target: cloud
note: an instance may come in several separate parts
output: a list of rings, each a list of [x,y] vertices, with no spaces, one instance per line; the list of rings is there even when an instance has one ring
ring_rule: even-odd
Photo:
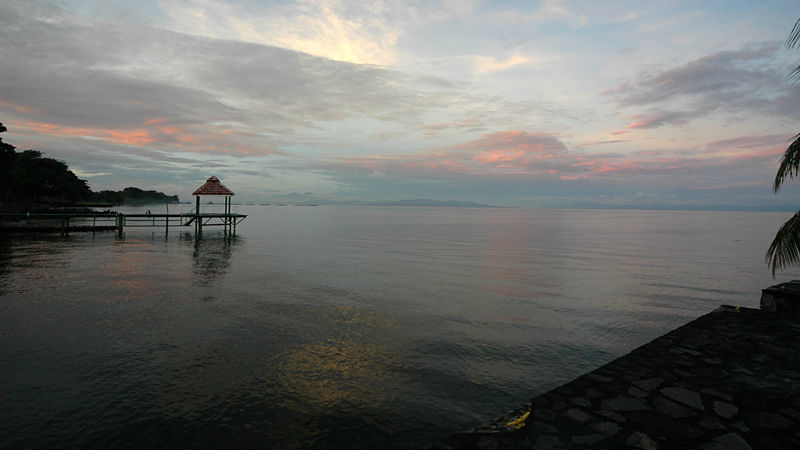
[[[492,57],[476,57],[476,73],[481,74],[507,70],[511,68],[532,62],[530,58],[520,55],[514,55],[503,61],[499,61]]]
[[[697,117],[700,117],[709,112],[703,109],[688,111],[662,111],[656,110],[645,113],[637,114],[631,117],[632,122],[626,126],[626,130],[645,129],[649,129],[656,128],[667,125],[682,125]]]
[[[554,21],[565,21],[577,27],[585,26],[589,22],[587,14],[573,12],[568,8],[565,0],[544,0],[536,10],[527,14],[509,10],[494,14],[499,20],[506,22],[521,22],[535,24],[539,24]]]
[[[611,140],[592,141],[574,145],[575,148],[590,147],[600,145],[604,145],[631,142],[627,140],[615,139]]]
[[[376,155],[333,159],[315,167],[333,174],[358,172],[364,175],[379,173],[383,176],[412,179],[450,179],[461,176],[524,176],[563,181],[590,180],[601,182],[640,176],[679,175],[692,175],[698,178],[691,183],[703,186],[704,175],[725,168],[738,170],[756,162],[768,166],[784,150],[786,135],[745,136],[711,142],[699,147],[677,148],[638,152],[633,154],[587,152],[578,150],[581,146],[571,149],[556,135],[551,133],[510,130],[486,134],[476,139],[445,147],[421,150],[411,154]]]
[[[371,7],[360,9],[358,16],[345,2],[326,0],[310,0],[273,6],[247,6],[227,1],[190,0],[186,1],[160,0],[161,9],[172,21],[177,30],[189,34],[219,39],[229,39],[286,48],[334,60],[364,64],[389,65],[395,60],[397,32],[381,13],[384,8],[379,2],[371,3]]]
[[[300,128],[313,129],[321,122],[369,117],[407,125],[420,124],[420,117],[428,111],[481,102],[477,97],[456,95],[442,80],[324,59],[289,50],[247,43],[200,38],[142,26],[93,22],[61,10],[12,2],[0,17],[0,61],[4,61],[0,87],[0,111],[12,112],[18,125],[48,133],[92,137],[114,142],[180,151],[277,153]]]
[[[645,111],[634,114],[625,129],[630,130],[656,128],[668,125],[682,125],[696,119],[707,117],[713,114],[728,117],[736,117],[748,114],[800,117],[800,110],[788,106],[800,102],[800,92],[788,83],[784,76],[785,68],[778,64],[777,52],[782,48],[776,43],[747,44],[738,50],[729,50],[717,52],[668,69],[644,72],[614,88],[603,92],[616,100],[620,108],[646,108]],[[622,134],[624,129],[616,133]]]

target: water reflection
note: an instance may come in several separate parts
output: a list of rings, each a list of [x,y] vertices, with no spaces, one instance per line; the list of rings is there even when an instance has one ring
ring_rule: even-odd
[[[12,250],[10,240],[4,238],[0,238],[0,296],[8,292],[8,287],[10,283],[11,263],[10,265]]]
[[[202,287],[211,287],[219,280],[226,275],[231,265],[232,250],[239,245],[240,239],[235,236],[225,235],[221,233],[217,234],[194,235],[185,233],[180,236],[184,242],[188,241],[192,243],[194,250],[192,254],[192,264],[193,284]]]
[[[58,270],[68,266],[73,242],[71,237],[44,234],[32,236],[14,233],[9,235],[0,236],[0,295],[16,292],[22,292],[29,286],[39,280],[57,277]]]

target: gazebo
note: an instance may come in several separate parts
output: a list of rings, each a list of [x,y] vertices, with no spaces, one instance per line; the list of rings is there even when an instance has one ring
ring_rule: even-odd
[[[203,185],[194,191],[192,195],[196,197],[196,223],[202,232],[203,217],[213,217],[211,216],[221,217],[225,226],[226,230],[231,226],[235,226],[235,220],[233,217],[231,209],[231,197],[236,194],[221,183],[219,179],[215,176],[211,176]],[[224,214],[210,214],[206,213],[201,216],[200,207],[201,202],[199,197],[206,195],[224,196]]]
[[[196,213],[200,215],[200,196],[205,195],[214,195],[218,196],[220,195],[225,196],[225,214],[230,214],[230,205],[231,197],[236,194],[221,183],[219,179],[215,176],[212,176],[207,179],[206,183],[194,191],[192,195],[196,197]]]

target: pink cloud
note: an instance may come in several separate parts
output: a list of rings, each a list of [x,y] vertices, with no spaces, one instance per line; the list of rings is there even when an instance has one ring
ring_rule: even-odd
[[[244,133],[234,133],[224,129],[218,130],[202,126],[196,128],[172,125],[168,125],[166,119],[155,118],[145,121],[142,127],[135,127],[128,129],[116,129],[91,126],[76,127],[35,121],[16,121],[8,123],[15,129],[24,129],[45,135],[65,137],[66,136],[100,139],[115,143],[136,146],[150,146],[167,150],[200,153],[220,153],[243,156],[247,155],[284,154],[281,150],[265,145],[259,139],[259,144],[250,144],[246,141],[257,139]]]
[[[156,140],[148,130],[144,129],[134,129],[130,130],[116,129],[108,129],[96,127],[68,127],[49,123],[30,121],[23,121],[21,122],[14,122],[14,126],[34,131],[38,133],[54,136],[66,136],[89,137],[107,140],[112,142],[138,146],[152,143]]]
[[[532,169],[543,166],[542,161],[556,159],[566,151],[566,146],[558,137],[552,134],[541,132],[532,133],[516,130],[498,132],[485,135],[478,139],[449,147],[454,150],[472,152],[471,160],[484,165],[489,165],[505,169]]]
[[[746,164],[753,160],[773,161],[785,145],[785,136],[747,136],[709,143],[702,147],[649,150],[630,154],[586,152],[571,150],[554,134],[542,132],[526,132],[515,129],[483,135],[479,138],[443,148],[417,151],[416,153],[339,159],[332,164],[338,167],[348,167],[362,171],[367,174],[377,171],[384,174],[412,178],[431,178],[461,174],[473,176],[496,175],[556,178],[566,182],[581,180],[589,181],[612,180],[635,176],[653,176],[671,173],[706,173],[716,167]]]
[[[31,107],[22,104],[6,101],[0,100],[0,107],[4,107],[15,111],[19,113],[28,114],[41,114],[41,111]]]

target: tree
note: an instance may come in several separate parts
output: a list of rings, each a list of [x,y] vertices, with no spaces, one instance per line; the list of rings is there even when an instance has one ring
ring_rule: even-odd
[[[8,202],[11,192],[11,171],[14,165],[14,161],[16,156],[15,147],[5,142],[0,137],[0,202]],[[6,132],[7,128],[0,122],[0,133]]]
[[[43,202],[73,202],[91,199],[92,195],[86,180],[79,179],[69,168],[66,163],[51,158],[43,157],[41,152],[33,150],[27,150],[20,152],[15,152],[15,147],[0,140],[0,205],[15,203],[23,204],[32,202],[36,204]],[[4,125],[0,124],[0,132],[7,131]]]
[[[774,278],[776,270],[781,270],[789,266],[797,265],[800,260],[800,210],[786,222],[779,229],[766,254],[766,260],[772,272]],[[797,178],[800,171],[800,132],[792,138],[793,140],[784,153],[774,181],[773,189],[776,194],[784,181],[791,178]],[[786,41],[786,47],[791,48],[800,47],[800,18],[795,23]],[[794,81],[800,80],[800,64],[791,71],[788,78]]]

